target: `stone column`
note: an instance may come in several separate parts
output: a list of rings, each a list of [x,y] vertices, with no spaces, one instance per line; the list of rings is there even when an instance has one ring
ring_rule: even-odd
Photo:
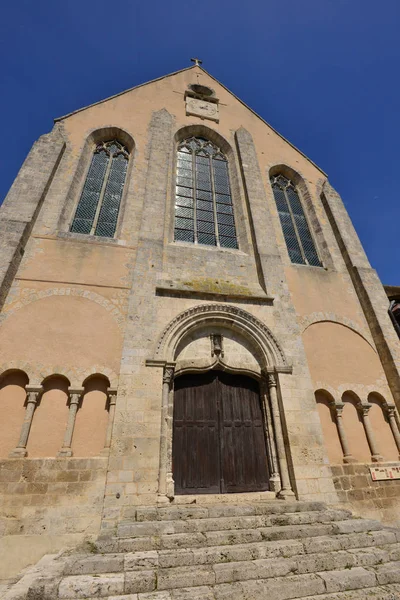
[[[285,445],[283,435],[280,412],[277,394],[277,383],[275,374],[268,374],[268,385],[271,404],[272,418],[274,426],[277,456],[280,471],[281,485],[281,489],[277,497],[284,499],[293,497],[294,493],[291,487],[286,455]]]
[[[281,488],[281,481],[276,452],[276,444],[274,432],[273,423],[267,390],[267,381],[263,378],[260,383],[260,391],[262,398],[265,417],[265,428],[270,474],[269,482],[272,491],[278,493]]]
[[[28,440],[35,409],[39,398],[43,390],[42,386],[31,386],[27,385],[25,388],[27,393],[26,404],[26,409],[23,424],[21,430],[20,437],[16,448],[10,452],[9,457],[23,457],[27,456],[27,450],[26,448]]]
[[[104,449],[101,452],[101,454],[108,455],[110,449],[112,436],[112,432],[114,420],[115,410],[117,394],[117,388],[108,388],[107,392],[107,396],[109,407],[109,413],[106,434]]]
[[[379,453],[375,438],[370,421],[369,416],[369,410],[372,405],[370,404],[361,404],[359,408],[361,412],[364,427],[367,439],[371,452],[371,457],[373,462],[379,462],[383,460],[383,458]]]
[[[69,410],[67,426],[65,433],[64,439],[63,446],[59,452],[58,451],[58,456],[63,457],[71,457],[73,454],[72,447],[71,447],[77,412],[79,403],[83,393],[84,393],[84,388],[69,388],[70,399],[69,402]]]
[[[172,498],[174,495],[174,483],[172,471],[171,458],[172,449],[171,445],[172,433],[172,416],[169,409],[169,399],[172,388],[174,373],[174,365],[167,363],[164,367],[162,393],[161,421],[160,442],[159,475],[159,482],[158,491],[159,495],[166,495]]]
[[[397,423],[396,418],[396,408],[394,404],[390,404],[386,403],[384,406],[389,422],[392,432],[394,438],[399,452],[399,461],[400,459],[400,434]]]
[[[339,437],[343,452],[343,463],[349,463],[356,462],[356,459],[352,455],[349,447],[347,435],[344,426],[343,419],[343,415],[344,403],[332,403],[332,405],[336,419],[336,423]]]

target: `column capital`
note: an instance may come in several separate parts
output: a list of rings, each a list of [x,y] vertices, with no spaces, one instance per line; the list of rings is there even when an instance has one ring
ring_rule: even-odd
[[[73,404],[79,404],[80,399],[86,390],[82,387],[72,388],[74,387],[70,387],[68,388],[69,396],[69,401],[70,405]]]
[[[367,417],[369,413],[369,411],[372,406],[372,404],[368,403],[361,403],[358,407],[361,412],[363,417]]]
[[[175,363],[166,363],[164,367],[163,376],[163,383],[167,383],[171,385],[173,380],[175,368]]]
[[[111,388],[111,387],[107,389],[107,395],[109,403],[110,406],[116,404],[117,392],[118,391],[117,388]]]
[[[389,417],[393,417],[395,416],[396,406],[394,403],[385,403],[384,402],[383,407]]]
[[[37,401],[40,395],[43,391],[43,386],[41,385],[26,385],[25,388],[27,395],[27,400],[26,398],[27,403],[31,403],[36,404]]]
[[[276,373],[267,373],[267,380],[268,386],[269,388],[276,387],[277,387],[277,377]]]
[[[345,404],[342,402],[331,402],[330,404],[338,417],[342,417]]]

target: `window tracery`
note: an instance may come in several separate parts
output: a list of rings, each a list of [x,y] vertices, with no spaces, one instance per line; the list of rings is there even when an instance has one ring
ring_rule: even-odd
[[[285,240],[290,258],[292,263],[309,265],[314,266],[322,266],[305,216],[299,195],[293,183],[288,179],[282,175],[278,175],[271,178],[271,183]]]
[[[181,142],[178,147],[177,161],[174,240],[237,249],[238,245],[235,225],[227,159],[221,150],[213,143],[203,137],[191,137]]]
[[[116,140],[102,142],[96,146],[82,192],[70,230],[76,233],[89,234],[102,237],[113,237],[115,233],[126,174],[129,157],[129,153],[125,147]]]

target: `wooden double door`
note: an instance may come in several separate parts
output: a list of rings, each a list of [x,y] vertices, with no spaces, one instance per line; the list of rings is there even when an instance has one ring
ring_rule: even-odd
[[[258,383],[249,377],[216,371],[210,371],[203,374],[189,374],[176,378],[174,386],[174,405],[172,459],[176,494],[226,493],[268,490],[268,474],[266,446]]]

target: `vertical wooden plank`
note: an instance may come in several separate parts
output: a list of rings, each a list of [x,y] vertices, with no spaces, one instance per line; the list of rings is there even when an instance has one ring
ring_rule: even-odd
[[[268,483],[267,458],[258,385],[256,381],[241,375],[232,375],[225,373],[219,373],[222,426],[221,430],[223,453],[223,475],[225,483],[225,492],[235,492],[258,491],[268,489]]]
[[[207,493],[220,493],[220,485],[218,418],[216,395],[216,377],[214,372],[203,374],[194,374],[181,376],[175,380],[174,407],[173,445],[173,471],[176,494]]]

